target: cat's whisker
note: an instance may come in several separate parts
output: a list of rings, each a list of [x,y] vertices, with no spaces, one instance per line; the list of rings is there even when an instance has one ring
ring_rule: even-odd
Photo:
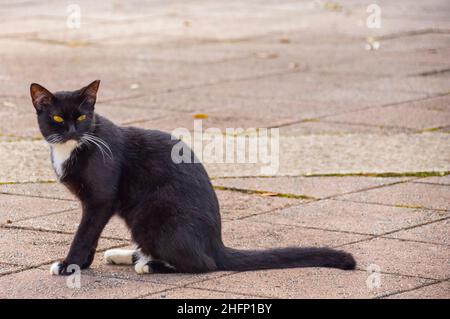
[[[86,133],[84,135],[89,137],[99,143],[103,145],[106,149],[105,151],[107,150],[110,156],[111,160],[113,159],[113,154],[110,147],[109,146],[104,140],[96,136]]]
[[[103,162],[105,163],[105,155],[104,151],[100,145],[86,137],[82,137],[81,139],[85,142],[89,144],[91,144],[95,146],[99,149],[101,153],[103,158]]]
[[[102,154],[104,160],[105,162],[105,155],[111,159],[112,161],[113,159],[113,157],[112,152],[109,146],[103,140],[99,138],[88,134],[84,134],[83,137],[86,141],[90,142],[98,147]]]

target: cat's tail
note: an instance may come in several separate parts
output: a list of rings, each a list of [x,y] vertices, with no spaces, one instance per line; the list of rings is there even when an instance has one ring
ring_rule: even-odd
[[[351,270],[356,268],[356,262],[352,255],[346,252],[327,248],[318,248],[310,247],[301,248],[295,247],[264,250],[241,250],[225,247],[224,256],[218,264],[219,270],[224,270],[245,271],[250,270],[275,269],[305,267],[325,267],[336,268],[346,270]]]

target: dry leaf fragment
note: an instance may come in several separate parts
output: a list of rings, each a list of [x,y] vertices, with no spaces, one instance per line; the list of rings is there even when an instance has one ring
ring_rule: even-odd
[[[262,195],[260,196],[271,197],[279,195],[277,194],[279,193],[269,192],[265,192],[260,194]]]
[[[194,114],[193,117],[193,118],[198,119],[207,119],[208,117],[208,115],[203,113],[196,113],[198,114]]]

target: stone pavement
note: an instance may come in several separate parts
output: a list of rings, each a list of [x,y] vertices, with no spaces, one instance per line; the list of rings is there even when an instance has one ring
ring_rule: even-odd
[[[450,298],[450,2],[443,0],[376,1],[381,10],[381,29],[370,29],[366,25],[368,1],[166,1],[45,1],[22,1],[2,0],[0,10],[0,297],[7,298],[435,298]],[[359,270],[348,272],[330,269],[297,269],[248,272],[222,272],[200,275],[136,275],[131,268],[103,265],[102,252],[108,248],[129,246],[129,233],[119,219],[112,220],[103,234],[93,266],[82,273],[80,289],[68,289],[65,278],[49,276],[49,265],[65,255],[80,218],[80,204],[57,183],[49,162],[48,148],[40,137],[28,92],[30,82],[37,82],[52,90],[76,89],[97,78],[102,80],[97,107],[98,112],[121,124],[169,131],[180,126],[192,130],[194,118],[203,118],[203,127],[280,128],[280,171],[272,176],[260,176],[261,164],[205,164],[221,201],[224,240],[227,245],[240,248],[262,248],[305,245],[339,247],[355,254]],[[81,28],[67,28],[68,3],[78,3],[81,9]]]

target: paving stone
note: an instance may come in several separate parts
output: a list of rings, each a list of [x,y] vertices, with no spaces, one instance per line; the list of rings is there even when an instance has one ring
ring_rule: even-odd
[[[429,177],[417,180],[414,182],[421,183],[429,183],[446,185],[450,185],[450,175],[446,175],[448,176],[441,176],[443,177],[437,176]]]
[[[360,271],[353,271],[345,272],[341,270],[312,268],[298,268],[296,269],[272,270],[266,271],[244,272],[229,276],[191,285],[192,287],[217,290],[230,293],[234,292],[239,293],[251,294],[260,296],[282,298],[371,298],[391,292],[395,292],[401,289],[413,288],[430,281],[425,279],[406,277],[394,275],[381,275],[381,287],[368,288],[367,281],[370,274]]]
[[[335,246],[363,239],[368,237],[364,236],[312,229],[307,229],[286,225],[281,225],[266,223],[260,223],[256,220],[263,220],[265,216],[258,216],[244,221],[232,221],[223,223],[222,232],[223,240],[226,245],[234,248],[245,249],[257,249],[287,247],[322,246]]]
[[[380,205],[366,204],[333,200],[324,200],[322,201],[314,202],[279,210],[253,218],[248,219],[287,225],[296,225],[306,227],[311,227],[323,229],[377,235],[428,222],[441,219],[448,214],[444,215],[438,212]]]
[[[78,203],[74,202],[51,199],[44,199],[21,196],[0,194],[0,224],[7,224],[18,220],[27,219],[38,216],[48,214],[69,210],[79,207]]]
[[[365,125],[350,123],[340,123],[317,119],[301,123],[280,127],[280,135],[286,136],[296,136],[317,134],[328,135],[360,134],[392,134],[408,132],[408,129],[403,128],[380,126]]]
[[[109,265],[105,264],[103,256],[103,253],[98,253],[95,258],[93,263],[89,269],[83,270],[84,274],[96,277],[114,278],[133,281],[150,282],[160,284],[165,284],[175,286],[181,286],[192,283],[198,282],[215,278],[229,274],[231,272],[215,272],[200,274],[153,274],[141,275],[136,273],[133,266]],[[135,249],[134,245],[122,248],[125,249]],[[40,268],[47,269],[49,265],[44,266]]]
[[[342,247],[347,251],[353,254],[357,262],[360,269],[366,269],[371,265],[375,265],[381,269],[381,272],[386,272],[414,276],[419,276],[425,278],[441,279],[448,278],[450,273],[450,269],[442,266],[447,264],[450,257],[450,251],[447,246],[398,240],[394,239],[378,238],[372,240],[349,245]]]
[[[49,153],[49,147],[42,141],[29,142],[31,141],[21,141],[23,142],[0,143],[0,161],[2,164],[0,168],[0,183],[9,182],[28,181],[42,181],[55,180],[55,174],[52,168]]]
[[[96,105],[96,112],[101,115],[106,117],[113,122],[118,125],[125,123],[146,120],[156,119],[160,118],[164,118],[168,116],[168,112],[163,110],[153,109],[149,112],[139,108],[134,108],[126,106],[113,106],[108,103],[104,103]]]
[[[344,177],[332,176],[328,177],[287,177],[265,178],[219,178],[212,181],[214,185],[228,187],[243,189],[263,191],[285,194],[304,195],[316,198],[321,198],[358,191],[365,189],[408,180],[410,178],[391,178],[365,177],[343,176]]]
[[[440,283],[430,285],[410,291],[405,292],[393,295],[388,297],[390,299],[450,299],[450,281],[445,281]]]
[[[3,263],[0,262],[0,276],[5,275],[10,273],[19,271],[24,269],[27,267],[15,265]]]
[[[418,74],[423,72],[427,72],[441,69],[445,69],[450,66],[450,62],[445,57],[448,55],[447,48],[439,49],[435,49],[432,51],[409,51],[407,55],[402,52],[392,52],[386,53],[367,51],[366,55],[347,63],[337,63],[331,66],[327,65],[324,69],[328,72],[348,72],[349,69],[354,70],[359,74],[364,74],[386,76],[394,76]],[[384,50],[384,41],[380,41],[380,46],[382,46],[381,50]]]
[[[435,49],[441,49],[446,48],[450,46],[450,36],[447,34],[432,34],[429,33],[425,34],[419,34],[414,36],[408,37],[401,37],[390,39],[383,40],[382,43],[383,48],[382,49],[383,52],[404,52],[428,50],[432,53],[436,52]]]
[[[76,197],[69,192],[66,187],[61,184],[57,183],[30,183],[28,184],[6,184],[0,185],[0,193],[10,194],[15,195],[22,195],[34,197],[58,199],[77,201]]]
[[[157,293],[144,297],[146,299],[257,299],[262,297],[247,295],[243,295],[238,293],[224,292],[218,292],[210,290],[200,289],[194,288],[178,288],[171,290]]]
[[[434,185],[419,183],[404,183],[376,189],[369,190],[364,192],[346,195],[340,197],[341,199],[358,201],[362,202],[392,205],[402,207],[409,207],[416,208],[423,207],[433,209],[449,210],[450,196],[447,185]]]
[[[61,231],[75,233],[78,227],[81,217],[81,209],[56,214],[54,214],[42,217],[28,219],[23,221],[15,222],[11,225],[22,227],[26,227],[31,229],[61,232]],[[109,237],[119,239],[129,240],[131,236],[123,220],[116,216],[114,216],[109,222],[102,233],[102,237]]]
[[[387,85],[384,85],[377,90],[373,86],[373,82],[379,79],[366,76],[343,74],[329,74],[325,77],[321,73],[303,72],[295,72],[286,74],[255,79],[243,80],[212,86],[208,88],[209,94],[219,96],[225,94],[232,97],[242,97],[255,100],[266,100],[272,103],[289,102],[293,104],[298,104],[302,102],[328,103],[329,108],[337,114],[336,110],[345,111],[360,109],[369,106],[384,105],[390,103],[395,103],[427,97],[424,93],[416,93],[412,90],[407,91],[391,90],[386,90]],[[390,81],[389,85],[393,85]]]
[[[137,281],[130,281],[113,278],[101,278],[81,275],[80,282],[80,288],[69,288],[67,282],[73,285],[75,281],[67,281],[68,277],[60,276],[51,276],[48,271],[38,269],[33,269],[14,274],[0,277],[0,296],[3,298],[17,298],[21,299],[46,298],[56,298],[60,299],[64,298],[82,298],[93,299],[106,298],[110,299],[115,298],[135,298],[143,295],[165,290],[171,287],[166,285],[152,283],[148,282],[144,284]]]
[[[34,266],[55,261],[56,260],[64,258],[68,251],[74,235],[69,235],[54,233],[8,228],[0,228],[0,262],[4,262],[17,265]],[[103,249],[119,245],[123,242],[103,239],[99,243],[98,249]]]
[[[438,222],[432,223],[422,226],[410,229],[404,230],[388,235],[387,237],[409,240],[423,241],[436,244],[441,244],[450,245],[450,238],[449,234],[450,226],[450,222],[449,219]]]
[[[352,134],[341,136],[327,135],[310,135],[291,137],[283,136],[279,137],[279,158],[276,151],[267,153],[270,157],[268,164],[261,163],[226,164],[209,161],[205,165],[211,177],[230,176],[287,175],[354,173],[428,171],[446,171],[450,170],[448,159],[450,155],[450,148],[448,148],[448,134],[434,132],[425,134],[367,135]],[[55,176],[50,163],[47,145],[42,141],[27,142],[0,143],[0,160],[3,164],[0,168],[0,182],[48,180],[54,180]],[[204,145],[209,142],[204,141]]]
[[[344,123],[353,123],[383,126],[388,126],[401,127],[419,130],[434,128],[444,126],[450,124],[450,112],[444,112],[437,109],[431,109],[431,106],[436,103],[432,100],[426,100],[422,103],[420,102],[384,107],[378,107],[360,111],[329,117],[326,120]],[[447,102],[450,101],[447,97]]]
[[[221,214],[223,220],[239,219],[245,217],[253,215],[296,204],[301,203],[303,200],[296,199],[273,197],[263,196],[256,194],[246,194],[241,192],[216,190],[220,206]]]

